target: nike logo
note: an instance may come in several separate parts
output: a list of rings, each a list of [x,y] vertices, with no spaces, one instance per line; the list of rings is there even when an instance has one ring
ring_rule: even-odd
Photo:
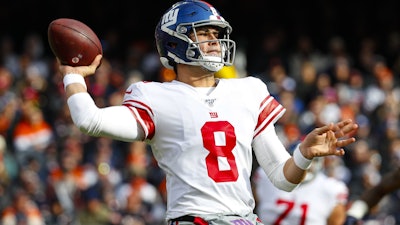
[[[131,94],[132,92],[132,90],[128,90],[124,92],[126,93],[124,94]]]

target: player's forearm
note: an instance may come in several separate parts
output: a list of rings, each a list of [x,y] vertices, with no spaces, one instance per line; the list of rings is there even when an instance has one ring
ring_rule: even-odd
[[[284,169],[284,174],[287,180],[292,183],[297,184],[298,184],[303,180],[305,175],[306,175],[306,171],[298,167],[294,161],[293,157],[289,159],[288,159],[283,169]]]
[[[379,203],[379,201],[389,192],[386,192],[384,186],[382,182],[383,180],[380,183],[373,187],[367,190],[361,195],[360,200],[364,201],[368,206],[368,209],[370,209]],[[385,180],[390,182],[391,181],[387,179],[383,179]]]
[[[347,212],[348,215],[357,219],[361,219],[363,217],[368,213],[370,209],[377,205],[384,196],[389,193],[399,188],[400,188],[400,167],[384,175],[381,181],[375,186],[365,191],[360,197],[360,199],[355,201],[351,206]]]
[[[292,157],[287,160],[284,167],[284,174],[287,180],[292,183],[297,184],[299,184],[304,178],[309,167],[310,167],[312,160],[305,158],[300,149],[300,143],[299,146],[298,144],[293,152],[293,153]]]
[[[64,88],[66,93],[67,99],[71,96],[77,93],[85,93],[87,92],[87,88],[85,80],[83,76],[77,73],[69,73],[64,76],[63,79]]]
[[[69,85],[65,88],[66,93],[66,97],[68,98],[73,95],[79,93],[85,93],[87,92],[86,88],[87,87],[79,83],[73,83]]]
[[[400,167],[384,175],[381,181],[375,186],[366,191],[361,195],[360,199],[364,201],[368,206],[370,208],[371,208],[378,204],[381,199],[387,194],[394,191],[395,190],[400,188]]]
[[[291,157],[283,145],[280,141],[273,127],[269,127],[254,139],[253,144],[253,148],[258,162],[265,172],[272,183],[279,189],[287,191],[291,191],[297,186],[298,182],[296,183],[290,182],[287,178],[285,173],[293,168],[291,168],[291,163],[288,163]],[[286,168],[284,167],[289,167],[289,170]]]

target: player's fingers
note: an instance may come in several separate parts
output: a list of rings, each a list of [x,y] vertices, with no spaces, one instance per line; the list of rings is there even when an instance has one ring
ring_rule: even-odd
[[[85,77],[86,76],[88,76],[94,74],[96,70],[100,65],[101,63],[102,55],[97,55],[93,61],[89,66],[86,66],[72,67],[75,71],[76,69],[76,73],[80,74]]]
[[[335,124],[334,123],[334,128],[333,128],[335,132],[337,132],[343,130],[345,127],[351,125],[349,124],[353,124],[352,120],[350,119],[345,119],[347,120],[343,120]]]
[[[339,125],[338,126],[342,127],[335,132],[336,138],[341,138],[357,129],[358,127],[358,125],[353,123],[351,120],[347,122],[349,123],[343,123]]]
[[[341,147],[343,147],[342,144],[346,144],[344,142],[340,143],[338,143],[336,136],[335,138],[336,133],[330,130],[328,131],[327,132],[326,141],[327,141],[330,147],[329,153],[330,155],[343,156],[345,153],[344,149]]]
[[[357,129],[358,129],[358,124],[352,123],[350,124],[349,124],[343,128],[343,131],[347,134],[352,132]]]
[[[99,65],[100,65],[102,57],[102,55],[100,54],[98,55],[97,55],[91,65],[93,65],[97,67]]]
[[[341,149],[337,149],[334,154],[334,155],[339,156],[343,156],[345,153],[344,149],[340,148]]]
[[[325,142],[330,146],[334,145],[336,141],[335,134],[332,130],[328,130],[327,132],[326,130],[326,135]]]
[[[329,124],[315,129],[314,132],[319,135],[321,135],[327,132],[327,131],[335,129],[334,128],[334,124],[332,123]]]
[[[342,128],[349,124],[353,123],[351,119],[345,119],[347,120],[343,120],[337,123],[337,126],[340,128]]]
[[[340,140],[336,142],[336,147],[341,148],[350,144],[356,141],[356,140],[353,136],[352,138],[344,139],[345,140]]]

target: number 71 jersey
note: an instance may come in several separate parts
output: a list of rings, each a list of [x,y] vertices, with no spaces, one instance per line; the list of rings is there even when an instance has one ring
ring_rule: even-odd
[[[255,172],[253,177],[255,186],[255,190],[258,198],[258,203],[256,211],[262,221],[266,225],[326,225],[329,218],[336,216],[332,213],[337,206],[346,206],[348,197],[348,188],[344,182],[327,176],[321,171],[316,172],[313,179],[301,183],[297,188],[290,192],[286,192],[278,189],[272,184],[261,168],[258,168]]]
[[[214,90],[207,94],[187,84],[177,81],[163,83],[153,82],[141,82],[133,84],[127,89],[127,93],[124,98],[124,105],[130,108],[143,128],[147,142],[151,145],[153,154],[161,168],[165,171],[167,178],[168,201],[167,218],[173,218],[187,214],[209,214],[224,213],[247,214],[254,209],[254,200],[250,185],[250,177],[252,166],[252,144],[253,138],[281,117],[285,110],[269,93],[266,86],[261,80],[251,77],[236,79],[220,79]]]

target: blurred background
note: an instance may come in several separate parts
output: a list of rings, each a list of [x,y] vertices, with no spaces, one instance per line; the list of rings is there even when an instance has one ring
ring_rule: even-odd
[[[147,145],[141,142],[127,143],[83,135],[72,123],[66,104],[61,75],[57,72],[57,64],[47,42],[47,26],[52,20],[62,17],[77,19],[89,25],[98,35],[102,42],[104,53],[103,62],[96,75],[87,79],[88,89],[99,107],[120,104],[128,84],[143,80],[168,81],[175,78],[173,72],[161,67],[154,43],[154,29],[160,17],[174,2],[170,1],[101,1],[64,0],[54,1],[2,0],[0,6],[0,224],[86,224],[163,224],[165,209],[165,181]],[[233,26],[232,38],[237,42],[236,64],[217,73],[220,78],[255,76],[266,82],[271,93],[287,108],[287,112],[276,125],[278,133],[289,150],[308,132],[316,126],[346,118],[352,118],[361,125],[356,135],[358,142],[348,147],[345,157],[328,158],[325,162],[324,171],[328,176],[345,181],[350,191],[349,204],[365,190],[379,182],[383,174],[400,165],[400,87],[399,83],[400,65],[400,1],[390,0],[371,1],[315,0],[307,1],[209,0]],[[400,193],[398,191],[386,197],[367,219],[388,224],[399,224]]]
[[[286,47],[293,47],[297,38],[302,35],[309,35],[320,50],[327,50],[327,42],[333,35],[339,35],[346,39],[349,50],[356,51],[362,38],[369,36],[377,39],[382,44],[387,42],[388,34],[399,29],[400,21],[398,12],[400,8],[400,4],[397,0],[368,1],[322,0],[300,1],[284,0],[280,1],[242,0],[215,0],[211,2],[234,27],[233,36],[250,40],[260,38],[263,34],[272,32],[278,29],[285,33],[287,40]],[[14,0],[16,1],[0,1],[0,17],[1,33],[12,35],[17,43],[21,43],[23,37],[32,32],[37,32],[46,38],[47,26],[52,20],[61,17],[69,17],[77,19],[89,24],[103,39],[109,31],[117,31],[120,35],[120,40],[124,43],[134,39],[152,39],[154,28],[163,12],[172,5],[173,1],[143,1],[139,4],[135,1],[124,1],[118,0],[112,1],[96,0],[81,1],[75,0],[45,1]]]

